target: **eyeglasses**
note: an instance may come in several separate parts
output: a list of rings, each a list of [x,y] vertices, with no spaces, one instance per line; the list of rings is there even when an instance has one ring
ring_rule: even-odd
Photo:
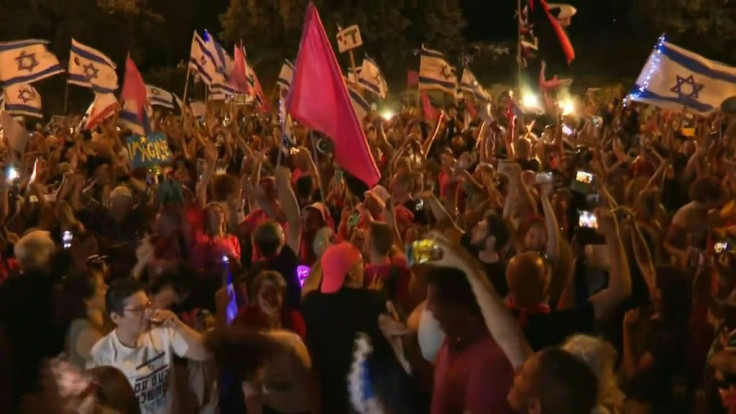
[[[124,313],[125,311],[137,313],[138,312],[144,312],[151,308],[152,307],[152,303],[153,302],[149,301],[147,303],[142,306],[134,308],[127,308],[123,309]]]

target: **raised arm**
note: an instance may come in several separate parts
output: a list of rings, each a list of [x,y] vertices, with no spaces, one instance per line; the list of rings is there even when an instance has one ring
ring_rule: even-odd
[[[291,187],[290,172],[287,167],[281,166],[276,170],[276,177],[278,197],[281,203],[281,207],[289,226],[287,237],[287,243],[294,252],[299,252],[300,247],[301,225],[301,214],[297,199]]]
[[[630,271],[627,258],[620,238],[618,225],[615,218],[611,212],[597,209],[596,216],[598,218],[599,230],[605,237],[611,265],[608,287],[597,293],[589,299],[594,308],[596,320],[601,321],[606,320],[619,304],[631,294],[631,284]]]

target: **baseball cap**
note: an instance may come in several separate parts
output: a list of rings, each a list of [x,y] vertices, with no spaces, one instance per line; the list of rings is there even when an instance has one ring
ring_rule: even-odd
[[[340,290],[344,283],[346,275],[352,268],[362,260],[361,252],[352,244],[344,242],[330,246],[325,251],[320,261],[323,275],[321,288],[321,292],[328,294],[334,293]]]

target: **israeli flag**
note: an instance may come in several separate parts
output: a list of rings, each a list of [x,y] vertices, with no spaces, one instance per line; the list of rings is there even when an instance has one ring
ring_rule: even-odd
[[[95,49],[82,44],[73,39],[72,42],[68,71],[69,75],[68,83],[84,87],[91,88],[97,93],[113,93],[118,87],[118,80],[115,63],[105,55]]]
[[[351,86],[348,86],[349,95],[351,100],[352,105],[358,117],[358,119],[362,121],[371,111],[371,107],[369,103],[362,97],[362,95]]]
[[[437,89],[455,95],[457,91],[457,77],[455,68],[447,63],[442,53],[422,46],[420,59],[419,90],[426,90]]]
[[[374,94],[381,98],[385,98],[388,91],[388,87],[384,77],[377,64],[371,59],[365,56],[360,73],[358,83]]]
[[[16,84],[4,87],[4,109],[14,116],[24,115],[33,117],[42,118],[42,104],[40,94],[29,84]]]
[[[478,102],[486,102],[490,101],[490,96],[483,88],[479,83],[474,75],[467,67],[463,69],[463,74],[461,79],[460,88],[464,92],[466,92],[473,95]]]
[[[0,81],[6,86],[31,83],[64,72],[56,56],[46,49],[47,41],[34,39],[25,40],[0,43]]]
[[[213,57],[216,71],[218,72],[217,80],[210,85],[211,94],[215,96],[224,98],[238,94],[238,91],[229,86],[229,78],[235,66],[234,60],[209,32],[205,30],[204,35],[205,47],[209,55]]]
[[[198,33],[194,32],[190,54],[190,68],[195,70],[199,75],[206,85],[211,87],[214,84],[220,84],[224,83],[224,79],[218,70],[216,59],[210,52],[206,45],[206,43]]]
[[[285,61],[282,66],[277,83],[280,87],[286,90],[289,89],[293,78],[294,70],[294,65],[290,61],[286,60]]]
[[[148,101],[151,106],[158,106],[174,110],[174,96],[172,93],[157,87],[150,85],[146,85],[146,89],[147,93]]]
[[[670,43],[662,36],[651,53],[636,83],[635,89],[629,94],[629,99],[668,109],[681,110],[685,107],[699,114],[706,115],[719,108],[723,101],[730,97],[736,96],[736,68],[708,59]]]

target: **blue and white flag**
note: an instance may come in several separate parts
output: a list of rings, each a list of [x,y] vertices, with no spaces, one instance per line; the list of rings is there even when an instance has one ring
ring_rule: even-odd
[[[105,55],[95,49],[84,45],[72,39],[68,72],[69,76],[68,83],[84,87],[91,88],[97,93],[112,93],[118,89],[118,80],[115,63]]]
[[[429,90],[434,89],[441,90],[454,96],[457,92],[457,76],[455,68],[447,63],[442,53],[434,50],[428,49],[422,46],[420,59],[419,90]]]
[[[358,84],[360,76],[362,70],[362,66],[354,69],[352,67],[348,68],[347,75],[345,78],[348,83],[357,84]]]
[[[204,37],[205,47],[208,54],[214,58],[215,68],[218,74],[217,79],[213,81],[210,87],[211,96],[224,97],[232,96],[240,93],[229,85],[229,78],[234,68],[235,64],[233,59],[227,52],[207,30],[204,31]],[[218,98],[217,100],[223,100]]]
[[[663,35],[659,40],[637,80],[635,88],[628,97],[632,100],[647,103],[667,109],[681,110],[685,107],[699,114],[708,114],[719,108],[723,101],[730,97],[736,96],[736,67],[728,66],[722,63],[707,59],[699,55],[667,42]]]
[[[40,94],[29,84],[13,84],[4,88],[4,109],[14,116],[22,115],[42,118],[42,104]]]
[[[43,40],[30,39],[26,40],[7,42],[0,42],[0,81],[6,86],[16,84],[31,83],[64,72],[64,71],[55,55],[46,48],[48,42]]]
[[[277,83],[282,89],[289,90],[293,77],[294,71],[294,65],[290,61],[286,60],[285,61],[282,66]]]
[[[367,90],[383,99],[385,98],[388,91],[388,86],[382,73],[376,63],[372,59],[365,57],[360,71],[358,83],[364,87]]]
[[[352,105],[358,117],[358,119],[362,121],[371,111],[371,107],[369,103],[362,97],[360,93],[353,88],[353,87],[348,85],[348,90]]]
[[[215,57],[211,54],[206,45],[206,42],[200,37],[198,33],[194,32],[191,48],[190,57],[190,68],[195,70],[199,75],[206,85],[211,87],[214,84],[222,84],[224,80],[218,70]]]
[[[460,88],[463,92],[471,93],[477,101],[481,102],[487,102],[490,100],[490,96],[484,89],[477,80],[474,74],[466,67],[463,71],[463,74],[461,79]]]
[[[148,101],[151,106],[158,106],[174,110],[174,96],[172,93],[157,87],[150,85],[146,85],[146,89],[147,93]]]

